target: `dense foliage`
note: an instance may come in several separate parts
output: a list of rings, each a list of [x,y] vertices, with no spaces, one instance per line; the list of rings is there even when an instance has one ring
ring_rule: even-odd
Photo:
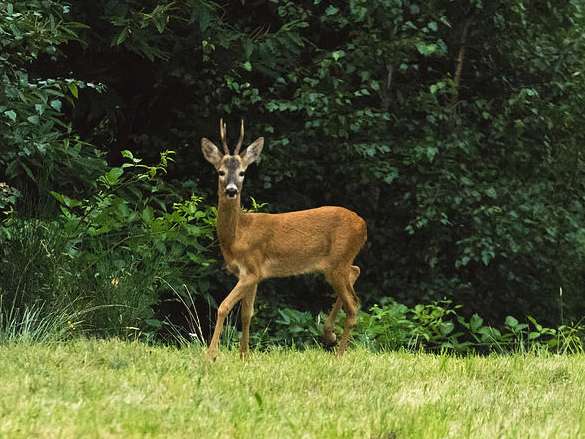
[[[99,0],[88,2],[25,0],[0,4],[0,237],[1,304],[60,303],[78,299],[83,306],[99,309],[91,324],[106,333],[158,326],[168,313],[164,300],[186,291],[213,304],[234,283],[222,271],[212,233],[216,178],[198,150],[201,136],[217,137],[217,120],[223,115],[233,127],[242,115],[247,121],[248,138],[263,134],[268,140],[260,165],[246,181],[245,194],[268,204],[268,211],[285,211],[327,204],[345,205],[367,219],[369,242],[357,263],[364,268],[357,286],[366,307],[389,295],[410,306],[444,297],[464,305],[460,313],[468,319],[478,310],[489,322],[501,322],[508,315],[533,316],[549,325],[578,320],[584,311],[585,213],[583,185],[585,18],[581,1],[476,0],[280,1],[173,1]],[[258,298],[261,310],[286,305],[316,312],[330,306],[328,298],[311,292],[325,288],[319,279],[310,278],[267,282]]]

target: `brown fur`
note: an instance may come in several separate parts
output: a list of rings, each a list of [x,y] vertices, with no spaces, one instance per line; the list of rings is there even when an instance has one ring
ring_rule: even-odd
[[[259,138],[248,149],[255,147],[252,151],[245,150],[240,156],[222,155],[210,141],[202,138],[202,147],[205,157],[225,176],[220,176],[218,186],[219,203],[218,208],[217,230],[221,248],[228,270],[238,277],[238,283],[219,306],[216,326],[208,351],[208,358],[213,359],[217,356],[219,341],[225,318],[237,302],[242,301],[242,337],[240,341],[240,352],[243,357],[248,353],[249,329],[258,283],[265,279],[317,272],[322,273],[337,295],[337,299],[325,324],[324,337],[327,342],[334,343],[336,338],[333,328],[337,312],[343,306],[347,316],[337,352],[340,356],[346,350],[351,328],[355,326],[359,302],[353,286],[361,270],[352,263],[367,239],[367,230],[365,221],[355,213],[342,207],[327,206],[306,210],[280,214],[246,213],[241,210],[240,199],[243,176],[236,183],[238,190],[237,196],[230,198],[226,195],[226,184],[235,181],[233,172],[242,172],[259,156],[264,140]],[[225,163],[229,157],[232,169],[235,157],[239,162],[240,168],[228,170]]]

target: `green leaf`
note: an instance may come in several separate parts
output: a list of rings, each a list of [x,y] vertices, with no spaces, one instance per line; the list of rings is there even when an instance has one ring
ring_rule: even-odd
[[[127,150],[122,150],[121,153],[122,157],[127,158],[133,160],[134,158],[133,153],[131,151]]]
[[[482,327],[484,320],[477,314],[473,314],[470,319],[470,327],[472,331],[476,331],[481,327]]]
[[[424,56],[429,56],[433,54],[439,50],[439,46],[438,45],[433,43],[420,42],[416,44],[416,47],[420,54]]]
[[[440,326],[440,331],[443,336],[446,336],[450,334],[454,329],[454,324],[451,322],[443,322]]]
[[[332,58],[336,61],[337,61],[343,57],[345,56],[345,52],[342,50],[337,50],[339,51],[334,51],[332,54]]]
[[[497,194],[496,190],[492,187],[489,187],[485,192],[488,197],[493,199],[497,198]]]
[[[39,124],[40,119],[39,119],[38,115],[32,115],[28,117],[27,116],[27,121],[35,125]]]
[[[118,167],[115,167],[110,170],[105,176],[106,181],[109,185],[113,185],[117,183],[119,179],[123,174],[123,169]]]
[[[505,320],[505,323],[508,327],[513,328],[517,327],[519,323],[518,320],[511,316],[507,316]]]
[[[142,217],[143,221],[147,224],[151,224],[154,218],[154,213],[153,209],[149,206],[148,206],[144,208],[142,212]]]
[[[326,8],[325,13],[327,16],[331,16],[337,14],[339,11],[340,10],[336,7],[332,5],[330,5]]]
[[[115,41],[115,45],[119,46],[120,45],[126,40],[129,34],[128,29],[128,27],[125,27],[118,35]]]
[[[12,110],[8,110],[3,113],[3,114],[7,116],[8,118],[14,122],[16,121],[16,112],[15,112]]]
[[[156,28],[159,33],[163,33],[166,26],[167,18],[167,16],[163,15],[155,15],[153,18],[154,23]]]
[[[62,104],[60,100],[55,99],[50,101],[50,106],[57,111],[59,111],[60,112],[62,108]]]
[[[243,63],[242,66],[244,69],[245,70],[250,72],[251,70],[252,72],[252,64],[248,61],[247,61]]]
[[[76,84],[72,82],[71,84],[70,82],[68,86],[71,93],[75,98],[78,98],[78,88]]]

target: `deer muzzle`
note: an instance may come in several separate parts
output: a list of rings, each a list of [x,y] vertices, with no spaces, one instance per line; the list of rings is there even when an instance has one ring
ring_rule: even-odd
[[[236,197],[238,193],[238,189],[236,185],[232,183],[231,183],[226,186],[225,193],[228,198],[234,198]]]

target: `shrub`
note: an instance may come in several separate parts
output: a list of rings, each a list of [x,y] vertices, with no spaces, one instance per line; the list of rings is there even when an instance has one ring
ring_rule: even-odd
[[[206,294],[208,270],[211,260],[207,254],[207,247],[211,241],[215,210],[200,207],[202,198],[195,196],[183,201],[178,194],[167,189],[160,176],[166,169],[171,153],[163,153],[159,164],[147,166],[127,152],[128,163],[109,170],[96,181],[97,191],[90,197],[78,200],[57,192],[51,193],[59,203],[61,213],[55,221],[10,218],[0,252],[0,291],[3,315],[24,315],[22,311],[10,313],[6,309],[32,310],[39,315],[49,315],[67,304],[76,313],[83,313],[83,327],[96,334],[122,335],[156,331],[156,325],[150,326],[160,296],[172,286],[187,284],[198,294]]]
[[[354,342],[374,351],[406,349],[415,351],[448,352],[458,353],[523,352],[542,349],[558,353],[582,352],[584,347],[585,326],[578,324],[561,325],[557,328],[546,328],[529,315],[526,324],[509,315],[502,326],[498,328],[484,324],[484,319],[475,313],[468,319],[459,314],[460,305],[455,305],[449,300],[436,301],[429,304],[420,304],[410,307],[389,298],[385,298],[365,312],[360,313],[357,327],[354,331]],[[257,320],[255,333],[251,339],[261,348],[272,344],[282,345],[305,346],[318,342],[322,333],[322,324],[326,317],[323,313],[316,318],[308,312],[302,312],[287,308],[281,308]],[[344,316],[341,311],[337,321],[337,333],[342,332]]]

